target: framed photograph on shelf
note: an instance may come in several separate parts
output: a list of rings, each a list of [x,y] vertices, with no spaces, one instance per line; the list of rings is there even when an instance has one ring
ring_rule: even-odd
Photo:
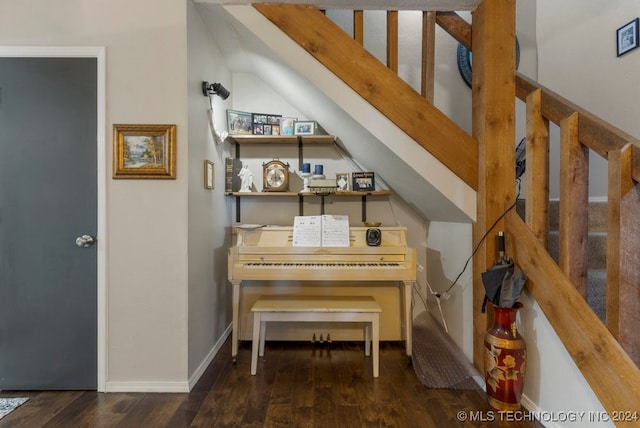
[[[208,160],[204,160],[204,185],[205,189],[210,189],[208,190],[214,189],[214,183],[215,185],[214,176],[215,178],[214,169],[214,164],[213,162]]]
[[[316,122],[312,121],[296,121],[294,125],[294,135],[314,135],[316,131]]]
[[[113,124],[113,179],[176,179],[176,124],[151,125],[147,124],[136,125],[132,124]]]
[[[619,57],[638,47],[639,45],[639,22],[640,18],[636,18],[616,30],[616,36],[617,56]]]
[[[337,173],[336,176],[336,190],[339,192],[344,191],[348,191],[350,190],[349,179],[349,173]]]
[[[353,191],[375,191],[375,172],[352,172],[352,187]]]
[[[271,125],[277,125],[279,126],[282,115],[267,115],[267,123]]]
[[[252,113],[252,122],[255,124],[266,124],[268,120],[268,115],[266,114],[256,113]]]
[[[252,123],[252,113],[234,110],[227,110],[227,126],[229,134],[232,135],[252,134],[253,128]]]
[[[294,135],[294,130],[295,124],[297,120],[296,118],[286,117],[281,117],[280,120],[280,134],[283,135]]]
[[[253,134],[256,135],[264,135],[264,130],[265,124],[261,123],[253,123]]]

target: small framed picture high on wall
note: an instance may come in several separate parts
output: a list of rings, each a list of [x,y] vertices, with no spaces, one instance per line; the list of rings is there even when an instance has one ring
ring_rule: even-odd
[[[619,57],[638,47],[639,45],[639,18],[637,18],[617,29],[616,34],[617,57]]]

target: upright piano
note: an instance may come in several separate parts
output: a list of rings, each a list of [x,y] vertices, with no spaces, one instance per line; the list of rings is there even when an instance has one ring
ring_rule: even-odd
[[[371,281],[373,285],[385,281],[395,281],[401,287],[402,295],[400,312],[404,327],[404,335],[406,354],[411,356],[412,298],[412,290],[416,280],[416,260],[415,249],[406,247],[406,227],[380,227],[382,238],[379,246],[369,246],[366,239],[367,227],[349,227],[350,247],[293,247],[293,226],[261,226],[245,227],[241,226],[233,229],[236,235],[235,244],[229,249],[228,260],[228,278],[233,287],[232,354],[234,362],[237,357],[240,326],[241,285],[244,280],[281,281]]]

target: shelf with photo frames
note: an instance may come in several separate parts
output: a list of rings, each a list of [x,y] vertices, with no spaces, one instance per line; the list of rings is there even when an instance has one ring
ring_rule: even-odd
[[[332,135],[257,135],[239,134],[237,135],[230,135],[226,138],[229,142],[237,145],[248,144],[330,144],[334,144],[336,136]]]
[[[236,197],[236,222],[241,222],[241,198],[298,198],[300,216],[303,215],[303,202],[305,198],[320,197],[321,214],[325,214],[325,198],[342,197],[360,197],[362,205],[362,221],[366,222],[366,207],[367,197],[382,196],[388,196],[393,193],[388,190],[368,190],[364,191],[344,190],[326,192],[294,192],[290,191],[282,192],[225,192],[226,196]],[[228,136],[226,140],[236,146],[235,153],[236,158],[240,160],[240,145],[287,145],[298,144],[300,169],[302,169],[303,159],[303,145],[328,145],[335,144],[336,136],[323,134],[317,135],[257,135],[241,134]]]

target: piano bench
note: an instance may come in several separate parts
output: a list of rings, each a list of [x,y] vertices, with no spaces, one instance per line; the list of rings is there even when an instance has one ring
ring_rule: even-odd
[[[256,375],[258,355],[263,357],[267,322],[364,322],[365,355],[369,356],[373,346],[373,377],[377,378],[379,374],[379,315],[382,310],[373,297],[369,296],[306,296],[288,295],[284,296],[271,295],[259,297],[251,309],[253,313],[253,325],[251,375]]]

